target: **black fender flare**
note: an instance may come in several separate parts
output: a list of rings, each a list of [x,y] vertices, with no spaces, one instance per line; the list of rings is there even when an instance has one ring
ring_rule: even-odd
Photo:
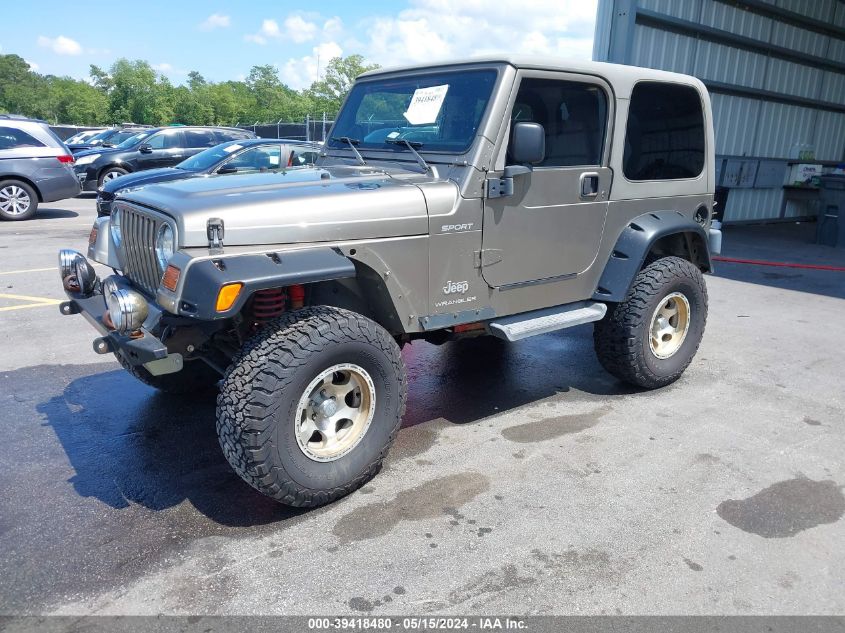
[[[314,248],[206,258],[192,263],[186,268],[179,303],[179,314],[203,320],[212,320],[229,318],[239,313],[250,296],[256,291],[272,288],[286,287],[296,284],[306,284],[355,277],[356,269],[352,261],[334,247]],[[219,291],[224,285],[242,282],[243,286],[233,306],[224,312],[216,312],[216,301]]]
[[[690,252],[696,255],[694,263],[704,272],[712,272],[712,265],[708,244],[708,237],[704,228],[692,219],[674,210],[650,212],[636,217],[621,232],[606,264],[593,296],[594,300],[609,302],[619,302],[623,301],[653,246],[661,239],[675,235],[683,235],[687,241],[686,245]]]

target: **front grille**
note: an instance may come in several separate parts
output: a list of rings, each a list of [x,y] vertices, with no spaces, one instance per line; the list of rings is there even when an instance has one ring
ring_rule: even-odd
[[[154,295],[159,285],[162,273],[159,268],[155,252],[155,242],[158,231],[164,220],[148,214],[124,203],[119,205],[122,240],[121,249],[122,253],[123,272],[132,281],[150,294]]]

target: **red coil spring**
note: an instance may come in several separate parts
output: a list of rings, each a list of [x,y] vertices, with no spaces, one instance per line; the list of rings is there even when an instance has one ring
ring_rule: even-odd
[[[284,289],[279,288],[257,291],[254,295],[252,307],[253,318],[256,324],[260,325],[265,323],[282,314],[285,310],[286,296]]]

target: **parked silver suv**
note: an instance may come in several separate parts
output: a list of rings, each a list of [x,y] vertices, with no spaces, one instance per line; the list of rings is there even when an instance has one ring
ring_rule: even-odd
[[[53,133],[45,122],[9,115],[0,115],[0,220],[24,220],[32,218],[36,213],[39,202],[51,202],[79,195],[81,188],[73,170],[73,156],[61,140]]]
[[[706,274],[721,234],[711,226],[714,189],[713,115],[705,86],[694,77],[642,68],[545,58],[493,57],[485,59],[372,72],[357,78],[315,167],[193,179],[126,190],[116,196],[111,216],[96,220],[88,256],[119,272],[100,280],[84,255],[68,250],[60,252],[61,277],[69,299],[60,306],[64,314],[83,313],[100,333],[93,346],[98,353],[113,354],[139,380],[167,392],[217,391],[217,430],[222,449],[235,471],[256,489],[286,504],[316,506],[351,492],[375,475],[400,427],[406,401],[407,377],[400,347],[416,339],[438,344],[465,337],[491,335],[510,341],[593,322],[595,347],[600,363],[619,380],[650,390],[678,380],[699,348],[707,316]]]

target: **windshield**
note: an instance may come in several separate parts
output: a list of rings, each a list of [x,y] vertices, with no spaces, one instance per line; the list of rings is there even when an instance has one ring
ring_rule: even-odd
[[[126,149],[130,148],[150,135],[151,131],[138,132],[128,131],[122,131],[117,133],[107,140],[109,143],[114,145],[119,149]]]
[[[494,70],[446,72],[428,75],[360,82],[354,86],[332,132],[332,138],[327,144],[333,148],[348,148],[348,143],[340,140],[343,136],[354,140],[359,150],[374,149],[398,151],[407,151],[390,141],[405,140],[421,144],[423,151],[462,153],[472,144],[492,93],[497,74]]]
[[[229,142],[209,148],[183,161],[176,166],[177,168],[192,171],[202,171],[210,169],[237,150],[241,149],[245,146],[236,142]]]

